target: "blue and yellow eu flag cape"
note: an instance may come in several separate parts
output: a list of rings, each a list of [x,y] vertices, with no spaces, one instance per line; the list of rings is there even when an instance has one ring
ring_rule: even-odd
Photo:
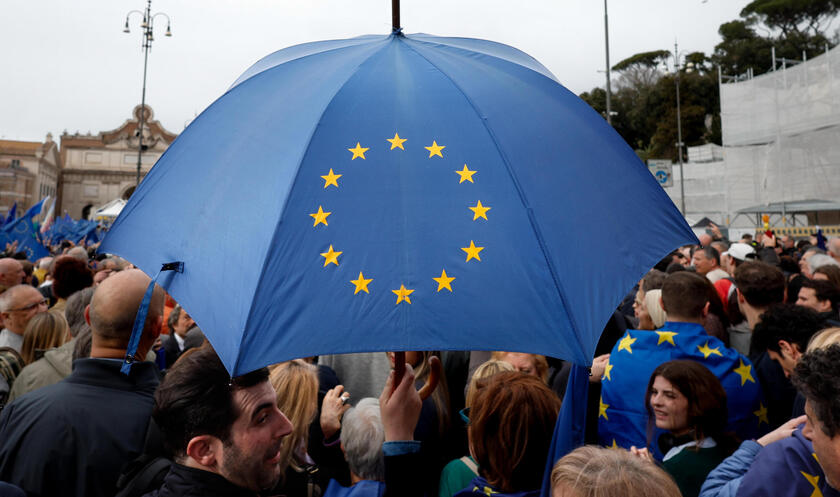
[[[788,497],[806,496],[817,497],[838,497],[840,493],[829,486],[815,454],[812,443],[804,437],[801,426],[789,437],[768,445],[761,450],[744,476],[738,489],[737,497],[761,497],[765,496]]]
[[[690,323],[666,322],[662,329],[654,331],[629,330],[613,349],[603,377],[598,419],[599,442],[606,447],[647,447],[647,429],[648,415],[645,404],[645,391],[651,375],[657,366],[670,360],[689,359],[699,361],[718,377],[726,391],[729,416],[729,428],[742,439],[751,439],[768,426],[767,410],[762,401],[761,390],[749,360],[733,349],[727,348],[720,340],[707,334],[701,325]],[[656,441],[662,430],[655,430],[650,448],[661,459]]]

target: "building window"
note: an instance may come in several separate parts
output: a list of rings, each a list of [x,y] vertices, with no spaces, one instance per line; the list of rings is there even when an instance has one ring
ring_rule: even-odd
[[[19,168],[20,166],[20,160],[18,159],[12,159],[11,162],[11,167],[14,168]]]

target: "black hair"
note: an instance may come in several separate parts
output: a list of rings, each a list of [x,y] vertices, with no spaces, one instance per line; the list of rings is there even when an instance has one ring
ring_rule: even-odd
[[[219,439],[225,444],[229,443],[231,427],[240,414],[233,401],[233,394],[237,389],[246,388],[268,381],[269,372],[266,367],[232,379],[215,352],[210,346],[204,346],[184,353],[168,372],[155,394],[155,406],[152,414],[163,435],[164,447],[174,459],[185,456],[188,443],[194,437],[201,435],[211,435]]]
[[[805,279],[802,283],[800,288],[809,288],[814,290],[817,300],[822,301],[829,301],[831,304],[831,308],[836,311],[839,303],[840,303],[840,291],[828,281]]]
[[[776,267],[763,262],[751,261],[739,265],[734,272],[734,277],[737,288],[747,302],[752,306],[761,308],[780,303],[784,301],[785,281],[783,273]]]
[[[780,353],[779,339],[798,345],[800,352],[804,352],[812,336],[824,328],[824,320],[818,313],[807,307],[790,304],[774,306],[763,313],[760,322],[756,324],[752,334],[752,345],[757,352],[767,350]]]
[[[817,419],[811,421],[819,421],[819,427],[827,436],[834,438],[840,431],[840,345],[835,344],[828,347],[811,351],[803,355],[797,364],[791,379],[794,385],[806,398],[809,402]]]

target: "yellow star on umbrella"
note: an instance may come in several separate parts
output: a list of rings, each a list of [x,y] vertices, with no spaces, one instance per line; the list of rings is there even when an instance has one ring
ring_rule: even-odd
[[[454,172],[460,176],[459,184],[465,181],[470,181],[468,182],[474,183],[472,176],[478,171],[469,170],[465,163],[462,170],[457,170]]]
[[[319,205],[318,212],[309,214],[315,220],[312,227],[314,227],[321,223],[327,226],[328,224],[326,220],[331,213],[332,212],[324,212],[321,205],[320,207]]]
[[[677,332],[661,331],[657,331],[658,339],[657,346],[667,342],[676,347],[673,337],[677,335]]]
[[[439,292],[445,288],[452,292],[451,283],[456,278],[448,276],[444,269],[441,274],[441,276],[437,278],[432,279],[437,282],[438,286],[437,291]]]
[[[480,199],[475,206],[468,208],[474,212],[474,216],[473,220],[477,220],[479,217],[483,218],[487,220],[486,212],[492,208],[486,207],[482,205]]]
[[[396,290],[392,290],[393,293],[397,295],[397,299],[396,304],[398,304],[404,301],[411,305],[411,301],[409,295],[415,291],[412,289],[406,289],[402,283],[400,288]]]
[[[327,252],[319,254],[325,258],[324,267],[331,263],[339,266],[338,260],[338,256],[344,252],[338,251],[334,251],[333,247],[331,244]]]
[[[751,373],[752,366],[748,364],[746,366],[743,362],[743,360],[740,360],[740,366],[733,371],[741,377],[741,384],[742,386],[748,381],[755,383],[755,381]]]
[[[319,176],[325,180],[324,188],[326,189],[329,185],[334,185],[337,189],[338,187],[337,179],[341,177],[341,174],[334,174],[332,167],[329,171],[328,175]]]
[[[632,338],[629,332],[619,341],[618,351],[625,350],[632,355],[632,350],[631,345],[638,339]]]
[[[357,142],[356,148],[352,148],[346,149],[354,154],[351,160],[355,160],[356,158],[360,157],[364,160],[365,158],[364,153],[370,149],[361,147],[360,142]]]
[[[365,279],[362,272],[360,271],[358,279],[349,281],[355,285],[354,295],[358,294],[360,291],[364,291],[364,292],[369,294],[368,285],[373,279]]]
[[[608,448],[614,450],[619,450],[622,448],[617,445],[616,439],[613,438],[612,441],[612,445],[606,448]]]
[[[461,250],[465,251],[467,254],[466,262],[468,262],[472,259],[477,259],[475,260],[481,261],[479,254],[485,247],[476,247],[472,239],[469,247],[461,248]]]
[[[759,410],[753,412],[753,414],[757,416],[759,425],[763,422],[764,423],[769,425],[768,410],[761,402]]]
[[[429,150],[429,158],[430,158],[436,155],[442,158],[441,150],[445,148],[445,146],[441,146],[437,145],[436,141],[433,140],[433,144],[432,145],[428,147],[423,147],[428,150]]]
[[[609,405],[604,403],[602,396],[599,400],[599,417],[604,417],[607,421],[608,419],[607,410],[609,407]]]
[[[697,346],[698,350],[704,355],[704,358],[708,358],[710,355],[714,354],[722,357],[722,353],[720,352],[719,348],[709,348],[709,343],[708,341],[702,346]]]
[[[392,144],[390,150],[397,148],[404,150],[403,144],[406,140],[399,137],[399,136],[396,132],[394,138],[390,139],[385,139]]]

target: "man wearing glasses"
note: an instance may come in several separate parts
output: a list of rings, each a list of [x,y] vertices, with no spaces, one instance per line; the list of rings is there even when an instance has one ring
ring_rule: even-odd
[[[0,295],[0,312],[5,328],[0,331],[0,347],[10,347],[19,352],[23,341],[23,333],[32,317],[39,313],[47,311],[48,307],[48,302],[38,290],[29,285],[21,284],[10,288]]]

